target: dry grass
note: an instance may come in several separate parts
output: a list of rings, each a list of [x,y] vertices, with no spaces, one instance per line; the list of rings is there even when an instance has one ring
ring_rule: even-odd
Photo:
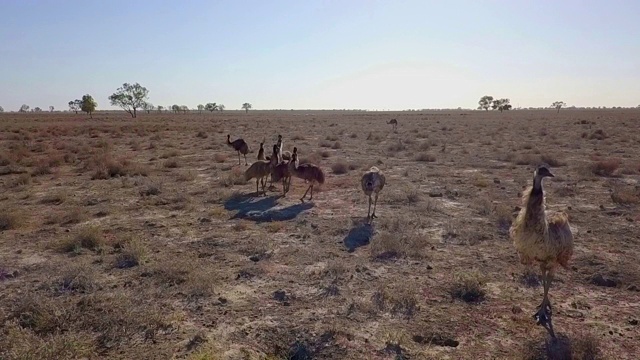
[[[520,265],[507,231],[521,203],[519,195],[530,182],[536,164],[548,163],[556,177],[545,181],[548,209],[568,211],[578,245],[571,263],[575,270],[560,269],[551,291],[557,332],[568,336],[573,358],[634,358],[640,349],[635,337],[637,269],[639,207],[637,185],[640,123],[632,121],[640,112],[625,110],[514,111],[506,113],[467,111],[344,112],[304,111],[141,114],[135,122],[116,112],[97,112],[91,122],[79,119],[73,114],[0,114],[0,256],[0,359],[135,358],[143,359],[234,358],[262,359],[299,358],[335,359],[390,358],[482,358],[490,354],[507,359],[523,358],[531,338],[545,359],[544,331],[530,318],[542,296],[537,269]],[[299,202],[307,185],[294,177],[290,193],[282,197],[280,185],[256,197],[254,181],[244,182],[245,165],[236,163],[236,153],[223,143],[227,132],[246,139],[252,150],[246,157],[253,163],[261,139],[270,147],[281,132],[288,150],[298,147],[301,159],[323,168],[327,182],[311,201]],[[361,170],[376,164],[388,178],[375,210],[378,218],[366,222],[367,200],[360,188]],[[617,286],[601,288],[590,281],[599,274]],[[396,116],[402,120],[396,133],[386,122]],[[332,165],[339,163],[345,174],[334,174]]]

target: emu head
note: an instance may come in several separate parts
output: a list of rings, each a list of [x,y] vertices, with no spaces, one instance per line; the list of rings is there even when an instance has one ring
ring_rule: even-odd
[[[555,177],[545,165],[540,165],[536,170],[534,173],[534,177],[542,178],[547,177]]]

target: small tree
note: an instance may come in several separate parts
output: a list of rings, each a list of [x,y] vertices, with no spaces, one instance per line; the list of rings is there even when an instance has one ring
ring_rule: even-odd
[[[503,110],[509,110],[513,107],[509,104],[510,100],[508,99],[495,99],[497,100],[493,100],[492,105],[491,107],[495,110],[496,109],[500,111],[501,112],[503,112]]]
[[[218,107],[219,111],[222,112],[224,111],[225,107],[223,104],[219,104]]]
[[[249,103],[245,103],[242,105],[242,109],[245,109],[246,113],[248,113],[249,109],[253,108],[251,107],[253,106]]]
[[[183,111],[184,114],[186,114],[189,110],[188,106],[184,105],[182,105],[181,107],[180,105],[180,110]]]
[[[29,111],[29,106],[25,104],[24,104],[20,107],[19,112],[25,112]]]
[[[207,103],[205,107],[206,110],[211,112],[215,111],[218,107],[219,106],[215,103]]]
[[[197,108],[200,114],[201,114],[205,107],[204,105],[200,104],[196,106],[198,107]]]
[[[125,83],[115,92],[109,98],[111,105],[118,106],[122,108],[132,116],[132,118],[136,118],[138,108],[142,108],[147,101],[149,90],[137,83],[133,84]]]
[[[175,113],[176,113],[181,110],[179,105],[175,104],[171,106],[172,111]]]
[[[33,110],[33,112],[42,112],[42,109],[39,107],[35,107]]]
[[[158,105],[160,106],[157,106],[157,110],[160,114],[164,109],[165,108],[161,105]]]
[[[93,98],[91,95],[87,94],[82,97],[82,98],[80,107],[83,112],[85,112],[90,115],[90,118],[92,118],[92,114],[96,109],[98,104],[97,103]]]
[[[0,108],[0,113],[4,112],[4,109],[1,105]]]
[[[78,112],[81,108],[82,101],[78,99],[77,99],[69,102],[68,104],[70,111],[74,111],[77,115]]]
[[[559,111],[562,107],[566,107],[566,103],[565,103],[561,101],[556,101],[551,104],[551,107],[557,109],[557,113],[559,113]]]
[[[49,106],[49,110],[50,112],[54,112],[54,108],[55,110],[54,106]]]
[[[484,96],[478,101],[479,105],[478,109],[483,109],[486,111],[488,111],[491,106],[492,106],[493,98],[492,96]]]
[[[153,109],[154,111],[155,107],[152,103],[148,102],[145,102],[142,107],[147,113],[148,115]]]

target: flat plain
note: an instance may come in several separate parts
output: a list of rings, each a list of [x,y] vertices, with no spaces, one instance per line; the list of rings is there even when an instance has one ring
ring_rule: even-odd
[[[475,111],[354,112],[348,111],[259,111],[204,114],[141,113],[136,120],[117,112],[94,113],[93,119],[71,113],[0,113],[0,359],[455,359],[635,359],[640,351],[640,110],[612,110],[508,111],[503,113]],[[545,331],[531,318],[543,296],[536,269],[521,266],[507,232],[521,202],[519,196],[539,163],[547,163],[556,177],[545,182],[548,209],[568,212],[575,239],[575,252],[569,270],[559,269],[550,293],[559,343],[546,343]],[[295,177],[285,198],[278,183],[264,197],[255,193],[255,180],[244,181],[245,164],[226,143],[227,134],[250,145],[249,164],[255,160],[259,144],[264,138],[267,155],[278,134],[283,134],[285,151],[297,146],[301,159],[322,167],[327,179],[311,201],[299,201],[307,186]],[[366,225],[367,199],[359,187],[362,173],[375,164],[387,178],[372,225]],[[387,122],[394,117],[400,124],[395,132]]]

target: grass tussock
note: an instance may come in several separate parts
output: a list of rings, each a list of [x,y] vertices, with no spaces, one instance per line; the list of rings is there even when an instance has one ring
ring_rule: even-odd
[[[350,171],[349,166],[346,162],[342,161],[339,161],[333,164],[332,163],[331,169],[333,173],[337,175],[346,174]]]
[[[22,212],[13,208],[9,207],[5,207],[0,209],[0,231],[16,229],[20,228],[24,222],[24,216]]]
[[[486,282],[478,272],[462,272],[454,275],[454,278],[450,288],[450,294],[454,299],[458,299],[468,303],[481,303],[485,298],[486,294],[484,288]]]
[[[618,205],[622,205],[627,206],[640,204],[640,188],[625,187],[619,186],[612,189],[611,194],[611,198],[613,202]]]
[[[225,176],[221,176],[220,185],[224,187],[231,187],[235,185],[243,185],[247,184],[244,175],[244,171],[239,167],[235,167]]]
[[[386,287],[381,287],[374,292],[371,298],[372,305],[377,311],[390,313],[393,315],[400,316],[406,319],[410,319],[416,314],[419,309],[418,302],[416,295],[417,291],[414,289],[402,287],[391,290]]]
[[[148,176],[149,172],[147,167],[124,158],[115,160],[110,154],[105,152],[106,153],[96,154],[90,159],[86,167],[92,171],[91,179],[96,180],[101,179],[101,180],[124,176]]]
[[[100,249],[104,244],[104,238],[100,229],[94,226],[87,226],[79,229],[77,233],[74,235],[69,236],[62,240],[58,244],[58,250],[62,252],[72,252],[76,253],[80,252],[83,248],[96,251]]]
[[[423,259],[427,257],[427,248],[430,246],[425,238],[409,230],[405,229],[394,232],[383,231],[374,236],[371,242],[370,249],[370,254],[373,259],[380,260],[389,260],[403,258]]]
[[[89,293],[98,288],[98,285],[96,279],[96,274],[90,265],[84,263],[82,264],[75,264],[69,265],[62,270],[62,275],[54,282],[54,291],[61,293]]]
[[[591,165],[591,172],[596,175],[599,176],[609,177],[614,175],[622,163],[619,159],[609,158],[607,159],[594,159]]]
[[[133,267],[144,264],[147,260],[148,254],[148,248],[144,242],[139,237],[127,237],[117,244],[118,253],[114,262],[114,267],[124,269]]]
[[[436,157],[433,155],[429,154],[425,152],[422,152],[415,156],[414,160],[418,162],[434,162],[436,161]]]

